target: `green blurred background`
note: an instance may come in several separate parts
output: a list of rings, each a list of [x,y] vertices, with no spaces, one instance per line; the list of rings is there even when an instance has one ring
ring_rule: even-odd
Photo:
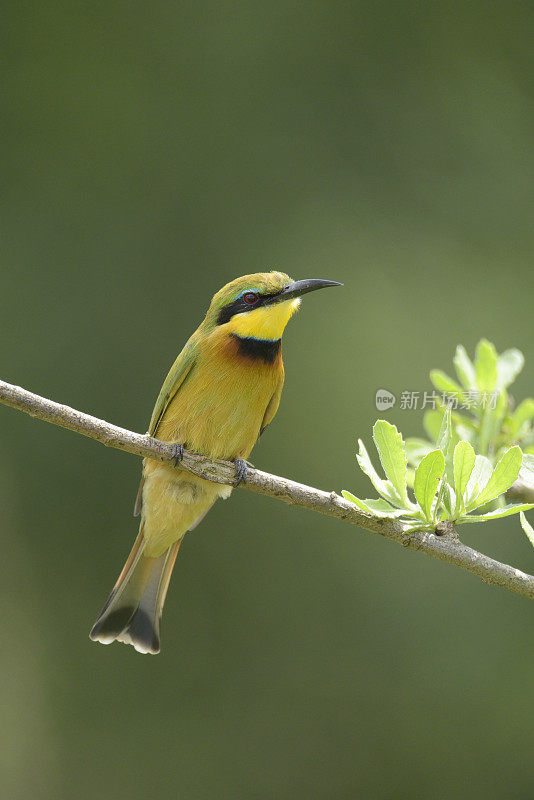
[[[19,2],[6,5],[2,21],[1,377],[134,430],[144,431],[166,371],[221,284],[243,273],[278,267],[295,278],[322,277],[345,282],[344,290],[310,296],[285,336],[286,389],[276,422],[254,450],[253,461],[264,469],[324,488],[369,493],[354,458],[356,438],[370,439],[376,389],[429,390],[428,369],[448,368],[458,341],[472,350],[480,336],[524,350],[528,364],[516,387],[519,398],[533,391],[534,351],[532,336],[534,6],[531,2],[167,2]],[[87,634],[128,552],[138,525],[131,515],[140,461],[0,406],[1,598],[2,618],[0,774],[5,798],[255,798],[531,798],[533,781],[532,609],[528,601],[481,583],[476,578],[348,526],[241,490],[219,504],[183,546],[166,605],[161,656],[144,658],[125,646],[100,647]],[[465,530],[466,541],[527,571],[534,571],[534,554],[515,518]],[[385,414],[408,435],[420,434],[422,413],[397,408]]]

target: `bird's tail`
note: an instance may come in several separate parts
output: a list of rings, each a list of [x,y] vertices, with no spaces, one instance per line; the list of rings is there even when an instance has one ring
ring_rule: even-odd
[[[126,563],[105,605],[90,632],[90,638],[106,645],[116,640],[133,645],[138,652],[157,654],[160,649],[160,619],[172,571],[181,541],[179,540],[168,548],[161,556],[155,558],[144,555],[145,544],[143,534],[141,529]]]

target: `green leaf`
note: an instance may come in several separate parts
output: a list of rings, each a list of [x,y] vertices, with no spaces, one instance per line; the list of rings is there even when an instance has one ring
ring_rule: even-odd
[[[416,522],[407,524],[403,526],[403,533],[409,533],[414,531],[423,530],[433,527],[433,524],[420,521]]]
[[[534,456],[524,452],[521,467],[518,477],[526,483],[534,485]]]
[[[420,438],[410,437],[405,441],[407,459],[408,463],[412,465],[417,466],[422,458],[430,452],[433,448],[429,441]]]
[[[445,482],[443,484],[442,504],[445,511],[440,518],[441,520],[448,519],[452,519],[456,505],[456,495],[454,490],[449,483]]]
[[[456,493],[456,503],[455,512],[461,511],[461,506],[464,495],[475,464],[476,457],[475,452],[471,444],[466,441],[460,441],[455,447],[453,459],[454,471],[454,485]]]
[[[384,420],[378,420],[373,427],[373,438],[386,476],[391,482],[404,504],[408,506],[407,487],[407,465],[405,447],[402,436],[395,426]]]
[[[488,452],[491,443],[498,434],[508,403],[508,397],[506,391],[503,390],[496,399],[494,394],[492,400],[496,400],[494,407],[491,407],[492,403],[486,400],[486,405],[481,414],[478,448],[483,455]]]
[[[497,365],[497,389],[505,389],[512,384],[517,376],[523,368],[524,364],[524,357],[522,352],[517,349],[513,348],[503,352],[498,356]]]
[[[458,378],[467,391],[476,389],[476,375],[474,366],[469,357],[465,349],[462,345],[458,345],[453,361],[458,377]]]
[[[527,511],[534,508],[534,504],[527,504],[515,503],[493,510],[481,515],[469,515],[460,517],[457,521],[458,524],[464,524],[469,523],[482,522],[505,517],[515,513]]]
[[[459,402],[463,396],[463,391],[460,385],[441,370],[436,369],[430,371],[430,378],[435,388],[439,391],[456,397]]]
[[[426,518],[430,521],[432,520],[432,507],[438,486],[444,473],[445,465],[445,458],[441,449],[435,449],[423,458],[416,471],[414,482],[414,490],[416,498]]]
[[[475,463],[464,494],[465,500],[465,506],[467,507],[476,499],[480,492],[484,490],[493,472],[493,467],[489,459],[481,455],[476,455]]]
[[[443,418],[442,423],[437,439],[437,444],[446,457],[450,447],[452,439],[452,427],[451,410],[449,406],[445,411]]]
[[[520,522],[523,529],[530,541],[534,547],[534,528],[530,524],[526,518],[524,511],[520,511]]]
[[[453,446],[459,438],[453,429],[451,410],[450,405],[445,411],[440,431],[438,435],[437,444],[443,452],[445,457],[445,473],[446,479],[452,484],[453,478]]]
[[[373,465],[364,444],[362,440],[359,440],[359,452],[356,457],[359,465],[362,470],[371,481],[375,489],[382,497],[395,505],[402,504],[402,500],[391,483],[380,478]]]
[[[487,340],[483,339],[477,344],[475,364],[476,384],[479,393],[488,392],[493,392],[497,384],[497,352],[494,345]]]
[[[455,422],[456,432],[458,436],[459,440],[464,440],[470,442],[476,441],[476,429],[472,426],[470,424],[466,425],[461,422],[458,422],[456,417]]]
[[[534,398],[527,398],[521,402],[515,411],[511,415],[514,427],[514,432],[519,433],[523,427],[525,425],[534,419]]]
[[[385,500],[381,499],[371,499],[361,500],[345,489],[341,491],[342,495],[345,499],[354,504],[363,511],[372,515],[385,518],[394,518],[399,517],[406,513],[404,509],[396,509]]]
[[[442,408],[425,412],[423,419],[423,425],[428,435],[432,442],[436,442],[440,432],[443,420],[444,412]]]
[[[498,461],[486,486],[477,497],[469,506],[469,510],[480,506],[492,501],[505,492],[514,483],[518,476],[521,467],[523,455],[520,446],[514,446],[506,451]]]

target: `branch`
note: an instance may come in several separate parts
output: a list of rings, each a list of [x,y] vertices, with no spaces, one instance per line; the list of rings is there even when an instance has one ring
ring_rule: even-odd
[[[249,467],[246,484],[240,484],[243,488],[347,522],[392,540],[410,549],[422,552],[473,573],[486,582],[534,599],[534,577],[508,565],[497,561],[465,545],[460,541],[453,524],[441,522],[435,533],[418,531],[405,534],[399,522],[365,514],[334,492],[327,492]],[[0,402],[38,418],[97,440],[103,444],[143,457],[164,462],[173,460],[174,454],[172,445],[147,435],[138,434],[27,391],[17,386],[0,381]],[[181,467],[209,481],[232,485],[236,478],[235,466],[231,462],[211,461],[205,456],[185,451]]]

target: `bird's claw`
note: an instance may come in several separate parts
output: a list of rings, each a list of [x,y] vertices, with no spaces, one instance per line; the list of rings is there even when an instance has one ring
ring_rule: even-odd
[[[184,445],[177,443],[172,444],[172,453],[171,458],[174,463],[174,467],[177,467],[179,463],[183,460],[184,450]]]
[[[234,464],[236,472],[236,480],[233,486],[237,486],[241,483],[247,483],[248,467],[246,460],[241,459],[235,459]]]

